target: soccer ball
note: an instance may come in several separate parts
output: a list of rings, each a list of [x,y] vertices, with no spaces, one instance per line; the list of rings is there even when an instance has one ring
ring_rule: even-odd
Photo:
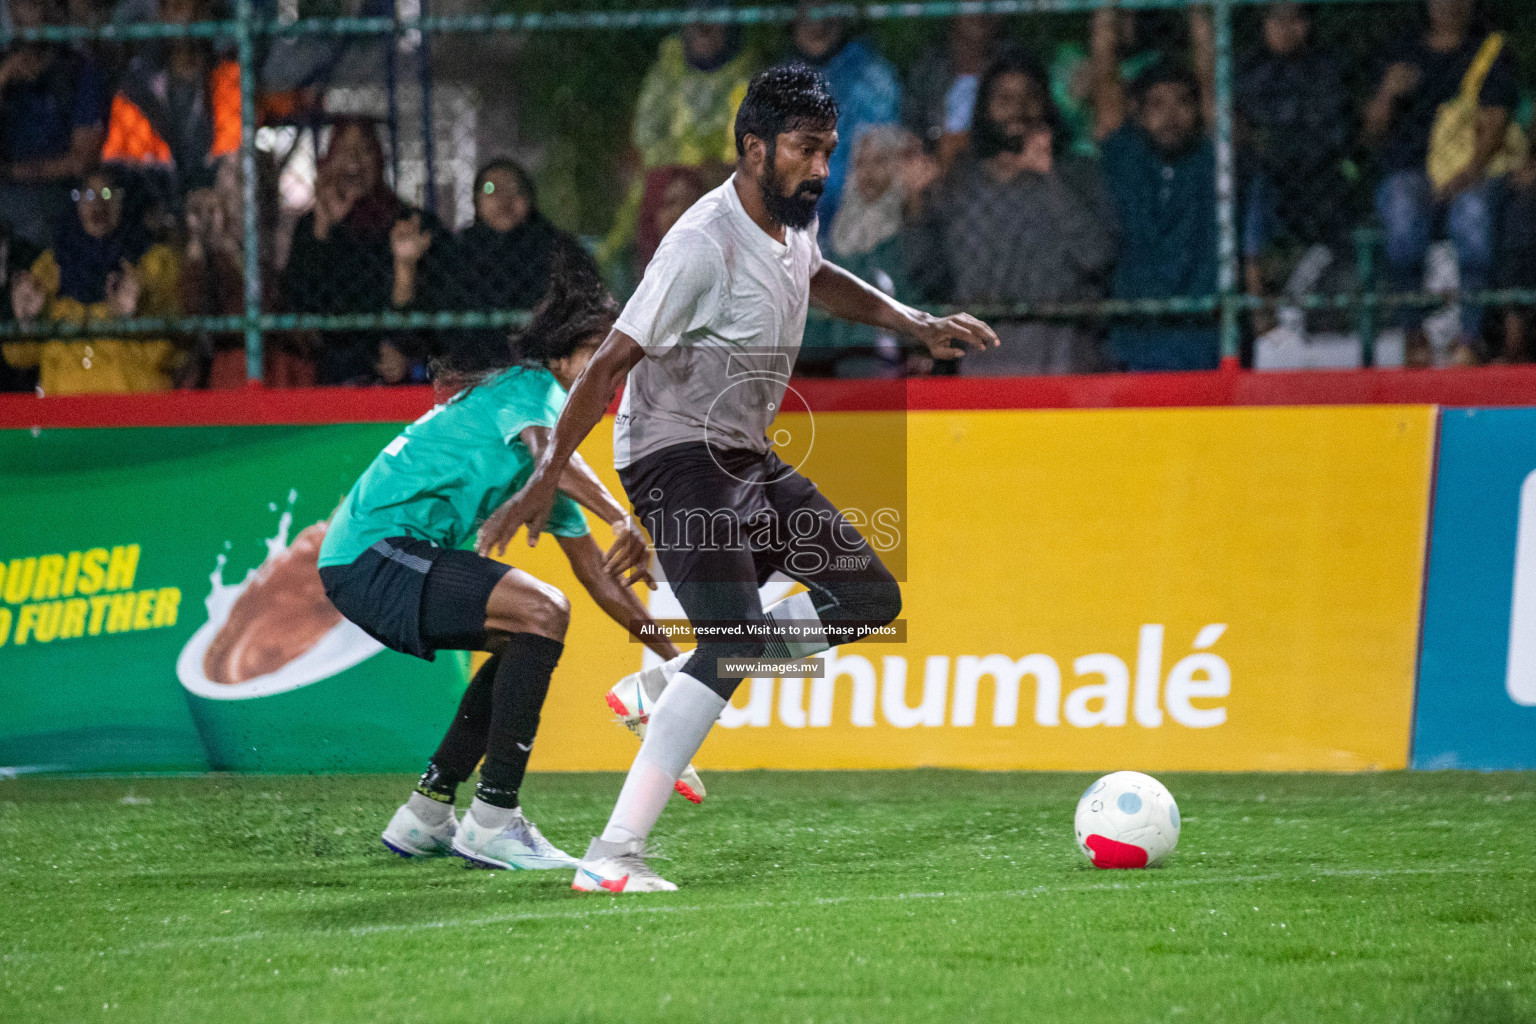
[[[1137,868],[1157,866],[1176,848],[1180,830],[1180,814],[1173,796],[1159,781],[1145,774],[1132,771],[1118,771],[1098,779],[1083,794],[1077,806],[1074,824],[1078,847],[1097,868]]]

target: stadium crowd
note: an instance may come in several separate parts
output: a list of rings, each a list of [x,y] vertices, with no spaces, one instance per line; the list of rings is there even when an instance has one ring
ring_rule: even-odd
[[[820,209],[821,247],[832,259],[906,301],[986,307],[1099,300],[1211,297],[1219,285],[1213,28],[1207,11],[1095,11],[1086,38],[1035,49],[1017,25],[989,15],[956,16],[905,71],[846,19],[814,16],[806,3],[773,59],[804,61],[823,72],[841,106],[840,142]],[[1523,160],[1522,75],[1513,50],[1470,0],[1424,0],[1404,37],[1362,77],[1315,27],[1309,6],[1277,1],[1263,9],[1257,38],[1240,40],[1234,93],[1242,286],[1269,297],[1349,289],[1362,226],[1375,226],[1387,290],[1418,291],[1431,242],[1445,236],[1454,246],[1461,290],[1536,286],[1536,163]],[[0,264],[15,321],[83,321],[101,317],[241,314],[244,308],[239,69],[220,43],[189,37],[142,44],[13,42],[0,56]],[[474,178],[472,222],[456,231],[399,197],[389,183],[380,126],[360,117],[327,115],[320,88],[262,94],[259,115],[325,125],[310,209],[284,230],[276,217],[277,177],[264,153],[257,167],[264,309],[322,314],[531,308],[558,253],[597,261],[619,292],[636,279],[667,230],[702,193],[725,180],[736,157],[731,124],[751,74],[765,63],[734,27],[700,22],[664,40],[637,96],[631,130],[638,171],[609,235],[587,246],[541,213],[533,176],[509,158],[489,161]],[[847,376],[929,373],[996,374],[1211,368],[1219,361],[1215,317],[1198,311],[1122,320],[995,318],[1004,346],[949,366],[915,358],[877,331],[815,318],[808,326],[802,371]],[[60,393],[238,386],[246,373],[239,335],[9,338],[1,345],[0,389]],[[265,372],[269,385],[387,385],[427,381],[433,360],[498,337],[494,330],[269,333]],[[205,19],[208,0],[7,0],[12,26]],[[1464,363],[1529,359],[1527,314],[1462,303],[1452,358]],[[1429,365],[1423,309],[1402,308],[1406,366]],[[1471,93],[1475,124],[1460,133],[1443,130],[1444,105]],[[1244,328],[1250,336],[1272,327],[1273,312],[1257,310]]]

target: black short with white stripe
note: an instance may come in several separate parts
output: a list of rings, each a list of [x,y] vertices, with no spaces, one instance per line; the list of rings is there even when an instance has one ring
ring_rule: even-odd
[[[401,535],[377,542],[350,564],[319,568],[327,597],[342,614],[380,642],[394,650],[433,661],[436,650],[486,650],[486,609],[491,593],[510,567],[467,551],[443,548],[421,539]]]

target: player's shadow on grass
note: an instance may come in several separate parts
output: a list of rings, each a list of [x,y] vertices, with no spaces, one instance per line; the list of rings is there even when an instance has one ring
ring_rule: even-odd
[[[447,920],[464,921],[568,906],[573,901],[569,871],[538,872],[470,870],[451,863],[412,864],[400,864],[399,874],[386,879],[375,874],[366,885],[340,899],[310,908],[289,910],[281,916],[289,926],[327,930],[342,930],[415,925]],[[607,901],[584,898],[588,908]],[[388,881],[389,889],[379,892],[380,884]]]

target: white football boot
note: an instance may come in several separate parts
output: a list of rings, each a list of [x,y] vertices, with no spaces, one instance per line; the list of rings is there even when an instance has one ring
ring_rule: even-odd
[[[453,843],[458,830],[458,823],[451,809],[448,818],[438,826],[430,826],[414,813],[408,804],[402,804],[394,814],[381,836],[383,844],[393,852],[404,858],[425,858],[446,856],[451,852]]]
[[[643,892],[668,892],[677,890],[677,886],[658,875],[644,860],[644,842],[638,839],[623,844],[604,841],[595,837],[582,861],[578,863],[572,886],[575,891],[620,893]]]
[[[624,725],[643,741],[651,708],[677,669],[668,670],[673,661],[660,665],[655,665],[624,677],[607,692],[605,698],[609,707]],[[705,789],[696,769],[690,762],[684,769],[675,783],[675,791],[693,804],[701,804],[705,797]],[[686,655],[673,660],[679,669]]]
[[[545,839],[535,825],[518,809],[510,822],[500,829],[492,829],[482,825],[475,819],[472,810],[467,811],[452,842],[452,852],[473,866],[495,869],[530,870],[547,870],[575,866],[577,861]]]

